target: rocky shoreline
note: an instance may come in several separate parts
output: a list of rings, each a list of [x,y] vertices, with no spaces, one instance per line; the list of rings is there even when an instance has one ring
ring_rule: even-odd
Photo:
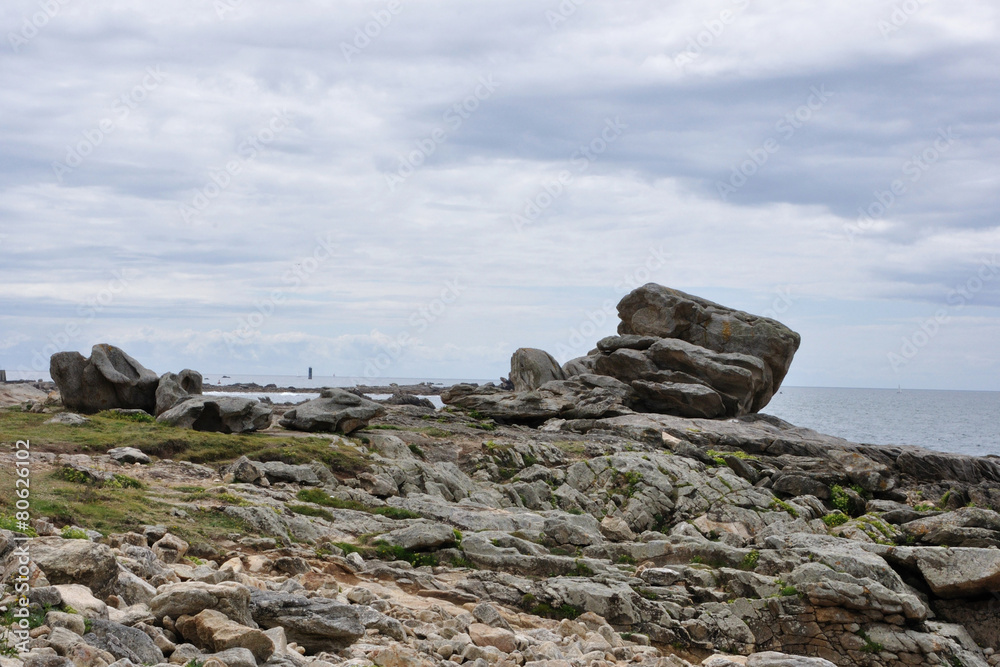
[[[217,403],[199,394],[195,375],[133,373],[156,391],[131,397],[154,404],[159,417],[124,405],[83,414],[66,409],[74,389],[35,396],[0,414],[0,482],[13,489],[14,439],[32,437],[32,501],[52,511],[32,522],[28,650],[0,658],[0,667],[129,667],[141,664],[226,667],[583,667],[633,664],[645,667],[785,667],[936,665],[978,667],[1000,663],[1000,459],[859,444],[796,427],[752,409],[780,383],[781,368],[749,353],[762,339],[731,324],[719,347],[744,334],[745,352],[715,351],[694,343],[625,332],[575,364],[580,373],[570,374],[541,351],[519,350],[512,361],[511,388],[458,386],[442,393],[446,406],[375,403],[335,388],[300,406]],[[0,528],[0,569],[8,586],[0,605],[18,606],[9,586],[19,568],[17,526]],[[80,365],[80,378],[106,362],[128,361],[109,346]],[[711,346],[716,307],[702,306],[700,342]],[[633,308],[647,297],[624,308],[631,326],[663,320]],[[126,395],[104,386],[85,399]],[[113,514],[116,504],[145,510]],[[86,523],[98,505],[110,508]]]

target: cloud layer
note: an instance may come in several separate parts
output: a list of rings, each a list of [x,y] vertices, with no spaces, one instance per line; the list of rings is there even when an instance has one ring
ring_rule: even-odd
[[[0,10],[4,52],[0,69],[0,250],[5,268],[0,290],[0,367],[43,374],[51,351],[118,343],[159,372],[188,366],[215,373],[335,374],[392,377],[497,377],[517,346],[543,347],[565,361],[615,329],[614,305],[629,289],[651,280],[753,312],[773,314],[804,335],[788,384],[1000,389],[1000,283],[1000,127],[997,118],[998,7],[982,1],[954,7],[916,0],[845,6],[808,2],[729,0],[693,3],[582,0],[481,2],[381,0],[277,4],[254,0],[182,0],[165,6],[126,1],[10,0]]]

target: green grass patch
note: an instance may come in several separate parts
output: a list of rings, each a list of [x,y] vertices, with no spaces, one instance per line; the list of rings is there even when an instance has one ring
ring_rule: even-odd
[[[750,571],[755,570],[759,562],[760,554],[758,550],[752,550],[744,557],[739,566],[739,569]]]
[[[37,537],[37,532],[32,528],[30,526],[25,529],[20,528],[15,517],[4,515],[0,515],[0,529],[7,530],[13,532],[21,533],[30,537]]]
[[[743,460],[759,460],[759,457],[740,451],[722,451],[710,449],[705,452],[720,466],[726,465],[724,456],[731,456]]]
[[[421,459],[426,459],[426,456],[423,450],[416,444],[410,443],[408,446],[409,450],[416,456]]]
[[[870,639],[866,633],[862,631],[860,631],[856,634],[865,641],[865,645],[860,650],[863,652],[871,654],[876,654],[881,653],[884,649],[883,645]]]
[[[61,537],[64,539],[76,539],[89,540],[89,536],[85,530],[78,528],[72,528],[68,526],[61,531]]]
[[[846,515],[850,515],[850,497],[842,487],[838,485],[833,485],[831,488],[831,504],[839,511]]]
[[[203,464],[231,461],[242,455],[261,461],[280,461],[290,464],[306,464],[315,459],[324,463],[333,471],[351,475],[366,470],[369,464],[363,455],[347,445],[331,445],[330,439],[322,437],[286,437],[263,434],[226,434],[178,428],[154,421],[137,421],[115,412],[104,412],[90,416],[89,423],[79,426],[45,423],[52,415],[1,410],[0,415],[0,443],[13,443],[19,440],[30,440],[34,449],[67,452],[103,453],[115,447],[133,446],[151,456]]]
[[[793,518],[798,518],[798,511],[794,509],[791,505],[775,497],[771,502],[770,506],[771,510],[788,512]]]
[[[585,563],[580,560],[576,560],[574,564],[574,568],[567,573],[568,576],[590,577],[594,575],[594,571]]]
[[[402,508],[386,506],[371,508],[356,501],[339,499],[331,496],[320,489],[311,488],[300,490],[296,496],[298,500],[336,509],[342,509],[358,511],[384,516],[391,519],[400,520],[422,518],[419,514]]]
[[[289,505],[288,509],[297,514],[308,516],[323,518],[332,522],[334,519],[333,515],[328,511],[322,508],[315,507],[308,505]]]
[[[840,526],[849,521],[849,517],[841,511],[837,510],[822,517],[823,522],[829,527],[832,528]]]
[[[788,586],[783,586],[779,592],[780,596],[797,596],[799,593],[795,587],[790,585]]]

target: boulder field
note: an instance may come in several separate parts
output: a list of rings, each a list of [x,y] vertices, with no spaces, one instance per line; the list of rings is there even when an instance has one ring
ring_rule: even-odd
[[[649,413],[548,422],[541,428],[500,424],[464,409],[392,404],[349,437],[326,435],[330,448],[351,454],[352,465],[341,466],[338,458],[293,463],[255,455],[217,454],[212,465],[190,462],[207,456],[193,440],[186,460],[172,460],[131,430],[139,445],[81,454],[59,442],[93,423],[66,418],[45,426],[45,438],[33,441],[34,503],[52,503],[45,484],[54,477],[86,494],[125,486],[162,519],[157,524],[126,516],[118,529],[73,525],[72,507],[34,520],[30,539],[30,630],[23,651],[0,658],[1,667],[124,667],[144,665],[314,667],[348,666],[481,667],[687,666],[932,665],[982,667],[1000,662],[1000,459],[964,457],[909,447],[882,447],[846,442],[757,414],[719,421]],[[0,570],[6,583],[14,580],[23,534],[0,529]],[[211,540],[199,536],[203,526],[230,525]],[[0,469],[14,468],[14,452],[0,449]],[[11,609],[19,602],[9,585],[0,604]],[[289,460],[303,457],[293,442],[284,449]],[[5,646],[17,646],[19,635],[6,631]]]
[[[205,396],[195,371],[158,376],[115,347],[96,345],[89,359],[63,352],[51,360],[59,394],[18,399],[28,402],[0,410],[0,429],[31,442],[31,526],[13,520],[13,494],[0,495],[0,667],[456,667],[665,667],[1000,666],[1000,459],[848,442],[757,413],[780,387],[800,337],[781,324],[657,285],[646,285],[621,300],[618,335],[602,339],[591,353],[562,365],[542,350],[520,349],[512,356],[510,381],[502,386],[457,385],[442,392],[442,410],[415,399],[375,403],[347,390],[325,389],[317,400],[293,406]],[[17,457],[13,440],[0,442],[0,481],[13,489]]]
[[[784,379],[800,342],[800,336],[775,320],[734,310],[683,292],[651,283],[633,291],[618,304],[618,335],[601,339],[589,354],[561,365],[545,351],[521,347],[511,358],[510,390],[495,386],[459,385],[442,395],[443,402],[468,408],[505,422],[537,425],[550,418],[603,418],[638,412],[709,418],[736,417],[758,412],[768,403]]]

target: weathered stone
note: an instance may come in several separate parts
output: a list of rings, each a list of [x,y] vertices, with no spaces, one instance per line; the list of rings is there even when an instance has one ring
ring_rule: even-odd
[[[252,595],[252,608],[253,618],[262,628],[284,627],[288,639],[312,651],[331,651],[349,645],[365,634],[365,629],[355,608],[327,598],[307,598],[291,594],[254,591]]]
[[[763,360],[767,369],[764,390],[757,394],[750,410],[756,412],[765,406],[782,382],[800,343],[799,335],[774,320],[731,309],[701,298],[676,290],[650,283],[633,291],[617,305],[621,321],[617,333],[679,339],[717,352],[747,355]]]
[[[59,593],[62,604],[73,609],[87,619],[108,619],[108,608],[106,603],[94,596],[91,588],[80,584],[58,584],[53,586]]]
[[[141,409],[151,414],[155,411],[155,393],[159,379],[155,374],[119,348],[104,343],[93,346],[90,358],[85,358],[77,352],[60,352],[52,355],[50,362],[50,374],[59,389],[63,404],[68,408],[88,413],[117,408]]]
[[[811,495],[828,501],[831,497],[831,488],[825,484],[805,475],[789,474],[783,474],[774,478],[772,484],[772,491],[789,496],[798,496]]]
[[[510,653],[517,649],[517,643],[513,632],[509,630],[480,623],[472,623],[469,627],[467,632],[476,646],[492,646],[504,653]]]
[[[124,464],[133,464],[137,463],[145,465],[151,463],[150,457],[140,450],[132,447],[120,447],[108,450],[107,454],[114,460]]]
[[[87,587],[99,595],[106,595],[112,592],[113,585],[117,579],[118,567],[114,554],[107,546],[85,540],[65,539],[58,537],[34,538],[31,543],[31,559],[44,572],[50,584],[79,584]]]
[[[317,486],[321,484],[321,480],[313,469],[308,465],[294,465],[288,464],[278,461],[271,461],[260,464],[269,482],[273,483],[282,482],[286,482],[308,486]]]
[[[224,614],[235,622],[252,627],[253,619],[250,613],[250,593],[244,586],[229,583],[215,584],[190,581],[165,585],[157,589],[157,594],[150,602],[151,613],[159,620],[166,616],[176,619],[184,615],[194,615],[206,609],[216,610]]]
[[[159,540],[153,544],[151,548],[158,558],[166,563],[177,563],[184,557],[189,548],[189,544],[185,541],[174,535],[167,533]]]
[[[233,648],[244,648],[250,650],[258,661],[266,661],[275,650],[273,641],[261,631],[236,623],[220,612],[212,610],[204,610],[193,616],[183,616],[175,621],[175,626],[182,636],[193,644],[211,652],[218,652]]]
[[[305,402],[286,412],[280,422],[283,427],[293,430],[312,432],[335,432],[350,433],[367,425],[370,420],[384,414],[384,408],[377,403],[341,389],[327,388],[322,390],[320,398]]]
[[[202,431],[229,433],[243,433],[252,432],[266,428],[270,424],[271,410],[256,400],[241,397],[223,396],[192,396],[159,415],[156,421],[178,427]]]
[[[915,565],[934,594],[943,598],[973,597],[991,593],[1000,593],[1000,549],[964,548],[915,547],[895,549],[904,562]]]
[[[118,659],[128,659],[136,665],[153,665],[165,662],[162,652],[148,635],[139,629],[127,626],[107,620],[98,620],[91,621],[90,628],[91,634],[86,635],[85,639],[93,645],[110,653]]]
[[[231,465],[223,469],[223,475],[233,474],[233,481],[243,483],[258,483],[265,478],[265,467],[259,462],[250,460],[244,454]]]
[[[796,655],[790,655],[772,651],[751,654],[746,661],[746,667],[837,667],[836,664],[825,659],[816,657],[807,657]]]
[[[585,546],[602,543],[604,539],[600,530],[600,525],[594,517],[588,514],[582,514],[576,515],[561,513],[545,520],[543,530],[546,535],[558,544],[563,545]]]
[[[450,526],[438,523],[419,523],[381,535],[378,539],[383,541],[392,546],[396,546],[411,551],[422,551],[438,549],[454,545],[456,541],[455,530]]]
[[[566,379],[565,373],[555,359],[545,351],[531,348],[520,348],[512,354],[510,378],[515,390],[519,392],[534,390],[551,381]]]
[[[155,394],[155,415],[159,415],[194,395],[201,395],[203,388],[203,379],[201,373],[186,368],[179,373],[166,373],[160,377]]]

